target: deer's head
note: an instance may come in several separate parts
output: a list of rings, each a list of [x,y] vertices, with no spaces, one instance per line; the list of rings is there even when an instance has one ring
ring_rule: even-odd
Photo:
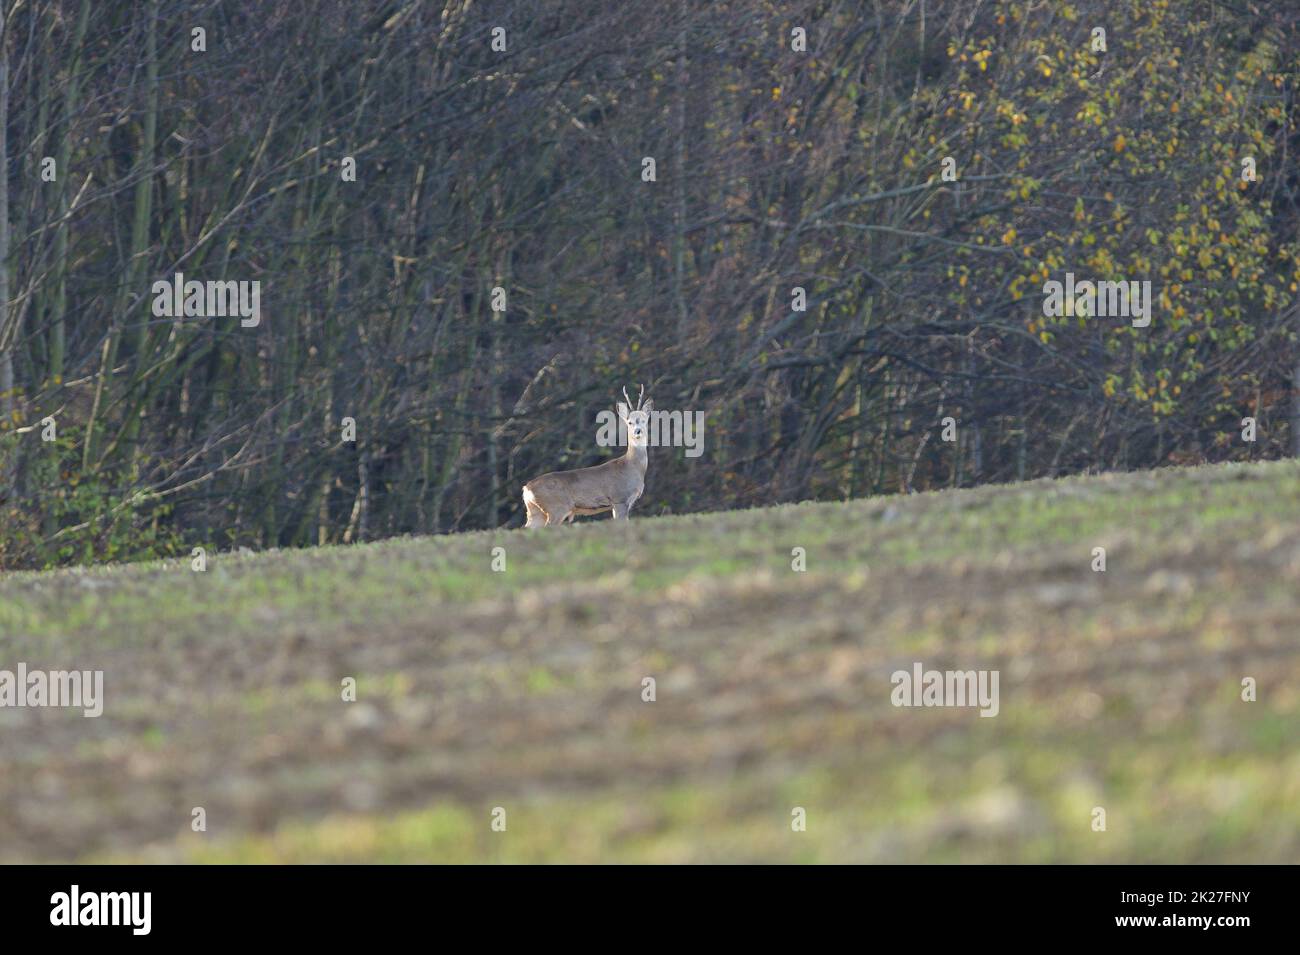
[[[628,413],[622,418],[627,428],[629,445],[635,447],[648,447],[649,435],[650,413],[653,409],[653,400],[644,400],[644,385],[641,385],[637,404],[634,409],[624,387],[623,395]]]

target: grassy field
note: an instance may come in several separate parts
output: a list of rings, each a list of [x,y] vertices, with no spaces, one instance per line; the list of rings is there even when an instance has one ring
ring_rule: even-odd
[[[1285,462],[1103,476],[910,496],[521,531],[486,532],[306,551],[212,556],[203,574],[182,561],[0,577],[0,668],[103,669],[104,715],[94,720],[68,709],[0,709],[0,861],[438,861],[1297,862],[1300,845],[1300,466]],[[983,719],[975,709],[893,707],[890,675],[919,661],[928,669],[991,669],[1000,672],[1000,713]],[[193,807],[206,810],[206,832],[190,831]],[[1106,547],[1107,571],[1092,571],[1093,547]],[[791,831],[792,808],[806,810],[807,831]],[[1257,680],[1257,701],[1241,700],[1243,678]],[[792,570],[792,548],[805,549],[807,572]],[[492,831],[493,807],[506,809],[506,831]],[[642,701],[643,678],[656,679],[656,701]],[[341,700],[346,677],[356,679],[356,702]],[[1093,831],[1094,806],[1106,810],[1106,831]],[[504,548],[505,571],[492,570],[493,547]]]

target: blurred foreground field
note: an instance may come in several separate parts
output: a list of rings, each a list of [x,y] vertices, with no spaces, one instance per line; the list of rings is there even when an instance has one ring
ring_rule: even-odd
[[[104,669],[105,715],[88,720],[77,710],[0,709],[0,861],[897,862],[1297,862],[1300,852],[1300,467],[1281,462],[1101,476],[851,502],[583,524],[553,530],[485,532],[316,550],[212,557],[204,574],[185,561],[0,577],[0,668]],[[890,674],[920,661],[927,669],[1000,670],[1000,714],[990,720],[973,709],[892,707]],[[794,806],[807,809],[807,832],[790,831]],[[1242,678],[1257,680],[1258,702],[1241,701]],[[1107,548],[1107,572],[1092,572],[1092,549]],[[343,678],[357,679],[357,702],[340,700]],[[643,677],[657,680],[657,702],[641,701]],[[191,809],[202,806],[208,831],[191,832]],[[807,572],[790,569],[794,547],[806,549]],[[507,810],[506,832],[489,827],[496,806]],[[1093,807],[1106,809],[1106,832],[1092,831]],[[495,546],[504,547],[505,572],[491,571]]]

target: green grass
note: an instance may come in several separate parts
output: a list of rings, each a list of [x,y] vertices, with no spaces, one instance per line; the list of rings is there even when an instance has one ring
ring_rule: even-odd
[[[1300,466],[1279,462],[1105,476],[836,503],[391,541],[344,548],[210,557],[204,573],[181,561],[0,577],[0,665],[105,670],[105,715],[94,721],[65,710],[0,710],[0,861],[918,861],[1119,862],[1294,861],[1300,848]],[[1000,714],[988,720],[972,709],[892,707],[890,674],[918,660],[931,669],[992,669],[1000,674]],[[207,832],[189,831],[194,806],[207,810]],[[791,832],[791,809],[807,810],[807,832]],[[1090,570],[1095,546],[1107,548],[1106,573]],[[791,570],[793,547],[806,549],[807,573]],[[1242,678],[1257,680],[1258,700],[1241,700]],[[493,807],[507,810],[506,832],[491,830]],[[356,679],[357,702],[341,700],[343,678]],[[657,701],[641,701],[643,678],[656,679]],[[495,546],[505,547],[507,571],[490,570]],[[1106,831],[1092,830],[1093,808],[1106,809]]]

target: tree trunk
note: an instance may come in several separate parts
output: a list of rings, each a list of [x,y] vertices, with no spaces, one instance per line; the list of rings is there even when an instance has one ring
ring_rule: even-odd
[[[13,346],[17,338],[16,329],[12,327],[17,314],[10,301],[9,264],[10,248],[8,194],[8,150],[7,135],[9,104],[7,41],[7,31],[4,10],[0,8],[0,415],[4,416],[0,424],[0,431],[12,427],[15,403],[14,396]],[[7,473],[0,476],[0,496],[8,486]]]
[[[1293,455],[1300,458],[1300,356],[1297,356],[1293,379],[1293,397],[1291,421],[1291,428]]]

